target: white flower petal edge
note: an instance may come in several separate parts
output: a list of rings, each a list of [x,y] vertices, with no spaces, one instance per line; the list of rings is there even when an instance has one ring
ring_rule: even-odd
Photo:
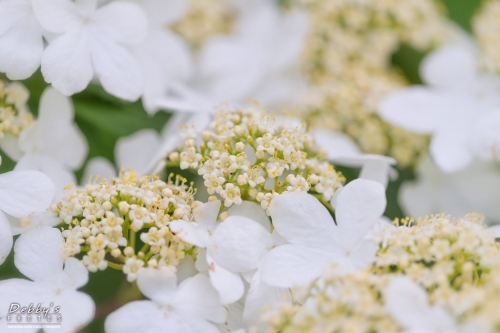
[[[140,271],[138,278],[138,286],[145,295],[154,297],[153,301],[136,301],[128,304],[110,314],[105,320],[105,329],[107,333],[120,332],[155,332],[190,333],[205,332],[214,333],[219,332],[214,323],[222,323],[226,318],[226,312],[220,303],[216,292],[211,285],[207,277],[200,274],[186,280],[177,286],[175,273],[167,268],[155,270],[147,268]]]
[[[7,308],[13,302],[22,302],[27,305],[40,303],[47,307],[50,303],[61,307],[60,312],[64,317],[61,327],[63,332],[77,331],[90,322],[94,318],[95,305],[92,299],[85,294],[75,290],[88,282],[88,272],[80,261],[74,258],[63,259],[60,255],[60,247],[63,242],[63,238],[59,230],[44,226],[40,226],[28,230],[21,235],[15,245],[15,255],[14,259],[16,267],[25,275],[33,280],[13,279],[0,281],[0,308]]]

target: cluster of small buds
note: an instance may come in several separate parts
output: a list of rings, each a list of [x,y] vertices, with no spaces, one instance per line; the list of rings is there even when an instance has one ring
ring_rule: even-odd
[[[342,185],[344,178],[324,157],[324,152],[315,149],[313,140],[307,131],[305,124],[293,118],[282,116],[274,116],[262,110],[260,106],[255,105],[239,110],[221,110],[216,113],[215,118],[209,128],[201,133],[201,144],[197,144],[197,138],[193,133],[184,136],[184,144],[180,146],[178,151],[171,152],[168,156],[167,166],[178,166],[182,169],[192,169],[203,177],[208,194],[219,196],[226,207],[241,204],[242,200],[252,200],[260,203],[263,209],[268,209],[273,197],[287,191],[296,191],[311,192],[327,205]]]
[[[444,215],[437,215],[420,219],[416,222],[411,219],[395,220],[396,228],[383,228],[373,233],[371,237],[378,242],[380,247],[376,261],[369,269],[344,274],[334,266],[324,272],[321,278],[308,286],[294,290],[294,295],[300,299],[308,299],[303,306],[296,304],[264,312],[264,317],[270,327],[269,332],[284,332],[288,333],[312,331],[343,332],[400,332],[405,331],[396,320],[386,306],[385,291],[393,279],[403,275],[410,278],[427,291],[429,306],[438,306],[454,319],[458,325],[469,323],[481,323],[481,332],[499,332],[500,318],[498,311],[500,304],[500,247],[495,241],[495,234],[482,223],[482,217],[473,213],[464,218],[454,219]]]
[[[172,25],[172,29],[176,32],[192,47],[196,49],[206,40],[210,37],[223,34],[229,34],[232,30],[236,14],[234,8],[229,5],[228,1],[222,0],[189,0],[187,10],[184,16]]]
[[[14,136],[18,136],[21,130],[29,126],[33,121],[33,116],[28,110],[27,103],[29,96],[29,92],[24,85],[18,82],[8,82],[0,80],[0,139],[2,139],[9,134]]]
[[[482,52],[480,62],[480,67],[486,71],[497,74],[500,73],[500,47],[497,36],[500,29],[500,1],[496,0],[487,0],[489,1],[484,1],[482,6],[476,15],[473,20],[473,28],[476,39]]]
[[[426,151],[429,141],[423,136],[410,133],[385,123],[376,113],[379,102],[388,94],[407,85],[407,81],[398,69],[391,68],[391,57],[401,44],[407,44],[421,51],[426,51],[442,44],[449,36],[449,28],[441,5],[433,0],[412,0],[395,2],[391,0],[334,0],[330,1],[318,0],[296,0],[290,2],[306,10],[310,16],[311,28],[303,53],[302,64],[303,72],[312,83],[299,99],[295,112],[313,126],[343,132],[352,138],[365,153],[387,155],[395,158],[401,166],[412,166],[417,162],[421,153]]]
[[[500,267],[500,250],[495,241],[494,233],[483,225],[481,217],[474,215],[470,215],[462,219],[453,219],[442,214],[429,217],[421,218],[416,221],[409,219],[395,222],[403,224],[389,233],[374,234],[375,240],[379,242],[380,248],[375,265],[377,270],[391,272],[400,272],[408,275],[428,289],[436,290],[442,287],[460,289],[464,284],[471,283],[481,285],[480,276]]]
[[[381,291],[388,285],[389,277],[373,275],[368,271],[358,271],[343,275],[338,274],[337,270],[333,269],[323,275],[321,280],[302,290],[295,291],[307,299],[307,306],[284,306],[277,311],[265,312],[264,317],[270,325],[269,332],[283,332],[289,333],[310,332],[314,331],[323,332],[401,332],[402,328],[390,315],[384,305]]]
[[[138,270],[144,267],[154,267],[177,266],[185,256],[187,251],[191,251],[191,246],[174,235],[169,228],[169,223],[173,220],[193,221],[193,210],[202,203],[194,200],[195,190],[185,184],[186,180],[178,175],[174,180],[172,174],[166,183],[155,176],[140,176],[134,171],[121,172],[118,179],[96,181],[88,185],[83,189],[75,189],[71,186],[66,188],[66,193],[61,202],[53,207],[54,212],[63,220],[62,234],[66,242],[61,251],[65,257],[76,256],[83,252],[83,262],[89,271],[93,272],[110,267],[123,270],[130,282],[136,279]]]

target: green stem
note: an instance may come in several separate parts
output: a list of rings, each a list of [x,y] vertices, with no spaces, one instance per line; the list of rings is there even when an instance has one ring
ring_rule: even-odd
[[[123,264],[119,264],[108,261],[108,267],[118,270],[120,270],[121,271],[124,265]]]

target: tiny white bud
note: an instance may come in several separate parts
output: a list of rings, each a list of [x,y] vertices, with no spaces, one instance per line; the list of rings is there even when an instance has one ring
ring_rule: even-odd
[[[134,255],[134,253],[135,253],[133,248],[131,247],[126,247],[124,250],[124,252],[125,256],[130,257]]]
[[[182,218],[185,215],[185,211],[181,208],[176,208],[174,212],[173,216],[178,219]]]
[[[263,159],[265,156],[265,152],[263,151],[257,151],[255,154],[258,160],[259,159]]]
[[[244,151],[245,147],[245,144],[242,142],[237,142],[235,145],[236,151],[240,152]]]
[[[103,203],[102,206],[104,210],[109,211],[111,210],[113,206],[112,206],[111,202],[107,201]]]
[[[128,203],[124,201],[122,201],[118,204],[119,210],[122,213],[127,213],[129,211],[130,207]]]
[[[264,199],[265,194],[264,196],[264,193],[260,192],[256,195],[256,199],[259,203],[260,202]]]
[[[179,159],[179,153],[177,152],[172,152],[168,154],[168,156],[169,160],[173,162],[177,162]]]
[[[205,141],[211,140],[210,139],[212,135],[211,132],[207,131],[203,131],[202,134],[202,139]]]
[[[238,136],[242,136],[244,133],[244,131],[242,127],[238,125],[234,127],[234,133]]]
[[[119,248],[116,248],[111,251],[111,255],[116,258],[120,256],[121,254],[121,252]]]
[[[223,220],[224,220],[230,215],[226,212],[224,212],[220,214],[220,219]]]
[[[247,180],[245,176],[244,175],[240,175],[237,177],[237,181],[239,185],[243,185],[247,184]]]

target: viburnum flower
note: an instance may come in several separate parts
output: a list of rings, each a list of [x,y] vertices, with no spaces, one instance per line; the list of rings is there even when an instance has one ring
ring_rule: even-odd
[[[452,316],[439,306],[430,306],[427,291],[407,277],[399,276],[392,279],[388,286],[384,291],[385,305],[389,312],[394,318],[405,330],[405,332],[451,333],[460,332]]]
[[[267,1],[261,1],[256,4],[252,3],[243,10],[235,28],[235,33],[228,36],[214,37],[206,42],[200,50],[200,74],[202,82],[208,82],[206,92],[218,101],[223,100],[240,103],[249,98],[256,98],[266,104],[283,102],[296,92],[300,86],[292,73],[297,69],[297,62],[300,54],[307,29],[307,20],[305,14],[297,10],[282,13],[278,5]]]
[[[197,264],[197,269],[201,271],[206,271],[201,267],[206,266],[211,283],[219,294],[222,304],[229,304],[235,302],[240,299],[244,292],[244,285],[238,273],[226,269],[220,266],[213,258],[211,250],[213,243],[211,238],[213,233],[216,229],[221,203],[218,199],[197,207],[194,211],[193,216],[196,223],[181,220],[173,221],[169,224],[170,229],[175,233],[177,237],[190,244],[197,246],[199,253]]]
[[[29,77],[39,68],[44,47],[42,35],[43,30],[34,14],[30,0],[2,0],[0,4],[0,72],[6,73],[7,77],[12,80],[21,80]]]
[[[353,270],[366,268],[374,261],[378,246],[366,237],[381,217],[386,207],[385,191],[383,186],[376,182],[358,179],[347,184],[338,195],[336,210],[336,223],[322,204],[312,196],[305,193],[285,193],[272,201],[270,209],[273,224],[277,231],[289,244],[281,245],[272,250],[267,256],[263,264],[262,271],[263,281],[271,285],[286,288],[306,284],[320,276],[324,269],[333,263],[337,264],[340,270],[346,272]]]
[[[88,147],[85,137],[73,121],[74,112],[71,100],[53,88],[48,88],[43,92],[40,102],[38,119],[20,134],[18,145],[18,156],[10,156],[18,161],[14,170],[37,170],[41,171],[53,180],[57,188],[55,200],[60,200],[64,186],[75,182],[73,171],[81,166],[87,154]]]
[[[379,113],[386,121],[414,132],[432,135],[430,147],[430,152],[434,160],[440,169],[446,172],[457,171],[464,168],[472,162],[475,157],[487,160],[496,160],[500,152],[498,146],[499,138],[496,130],[500,117],[498,113],[500,106],[500,95],[497,91],[500,86],[500,78],[477,71],[477,58],[473,47],[464,42],[442,47],[425,58],[420,70],[423,78],[428,86],[412,86],[392,93],[381,103]]]
[[[46,211],[52,202],[55,190],[54,185],[50,179],[42,173],[37,171],[12,171],[0,175],[0,265],[4,262],[12,247],[13,241],[12,237],[13,231],[5,213],[16,218],[27,218],[33,214]]]
[[[142,99],[145,108],[148,112],[153,113],[163,107],[162,101],[168,98],[167,94],[170,88],[176,83],[183,82],[187,80],[192,73],[193,64],[193,60],[187,44],[176,34],[169,30],[168,26],[179,19],[184,15],[188,5],[188,0],[145,0],[141,3],[147,15],[148,19],[148,31],[146,36],[143,41],[134,47],[134,53],[142,70],[144,78],[144,89]]]
[[[74,2],[67,0],[32,0],[34,12],[42,27],[50,32],[59,35],[50,41],[43,54],[41,62],[42,73],[46,81],[51,84],[65,95],[71,95],[85,89],[95,74],[105,90],[113,95],[126,100],[138,100],[143,90],[143,82],[141,69],[128,47],[141,42],[146,35],[147,25],[147,18],[142,8],[136,4],[124,1],[114,1],[97,8],[97,1],[89,0]]]
[[[269,219],[265,214],[258,221],[254,220],[262,211],[257,204],[250,202],[245,202],[247,213],[239,211],[241,206],[236,206],[226,219],[220,223],[213,233],[209,250],[216,262],[221,266],[231,271],[240,273],[247,277],[250,285],[244,301],[243,319],[248,326],[262,324],[260,316],[264,306],[268,310],[272,307],[278,307],[284,304],[291,304],[291,295],[287,289],[273,287],[262,281],[262,274],[261,267],[268,253],[275,247],[285,243],[284,239],[277,234],[276,229],[271,233],[271,227]]]
[[[409,216],[422,216],[447,212],[454,216],[463,216],[471,212],[479,212],[484,215],[489,222],[500,223],[500,208],[497,204],[497,199],[500,195],[500,176],[496,162],[475,161],[465,168],[459,171],[451,173],[442,172],[430,157],[425,157],[417,166],[416,170],[417,178],[412,181],[407,181],[402,184],[398,194],[400,205]]]
[[[218,296],[206,276],[199,274],[193,277],[188,278],[178,285],[175,272],[166,268],[160,269],[143,269],[138,276],[137,283],[140,291],[151,300],[134,301],[127,304],[109,315],[105,322],[105,329],[107,333],[143,332],[199,333],[197,332],[217,333],[221,332],[213,323],[223,323],[226,318],[226,311],[219,301]]]
[[[16,242],[14,249],[15,253],[14,261],[16,266],[22,274],[33,281],[18,278],[0,281],[0,308],[8,309],[11,303],[18,303],[27,306],[32,303],[47,307],[52,303],[56,306],[60,306],[60,312],[64,319],[60,323],[62,332],[72,332],[80,329],[91,321],[94,317],[95,305],[90,296],[76,290],[88,283],[88,272],[82,264],[76,258],[69,258],[65,260],[61,257],[60,249],[63,244],[63,238],[57,229],[45,226],[38,226],[23,233]],[[7,330],[5,317],[0,322],[0,327]],[[31,328],[32,332],[37,332],[38,328]]]

